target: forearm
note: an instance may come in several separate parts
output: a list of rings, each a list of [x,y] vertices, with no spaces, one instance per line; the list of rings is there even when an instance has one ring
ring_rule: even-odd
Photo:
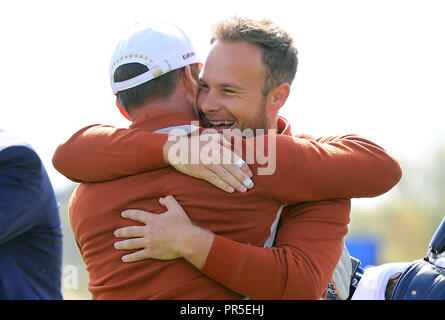
[[[136,129],[120,129],[109,126],[101,125],[93,125],[81,129],[65,142],[59,145],[54,154],[53,159],[53,165],[57,170],[71,180],[78,182],[94,182],[111,180],[120,177],[165,167],[167,166],[164,160],[162,149],[168,138],[167,134],[158,134]]]
[[[267,290],[264,298],[269,299],[280,299],[282,295],[282,290],[279,272],[275,275],[271,273],[263,274],[258,272],[258,266],[264,266],[274,262],[274,256],[270,249],[258,248],[219,236],[196,226],[192,226],[186,230],[183,230],[181,239],[178,243],[178,254],[206,275],[237,292],[247,296],[261,299],[260,291]],[[244,269],[241,277],[234,276],[242,266]],[[257,281],[258,277],[262,279],[261,283]],[[266,266],[266,270],[271,268]]]
[[[290,203],[330,199],[349,198],[372,197],[380,195],[391,189],[401,179],[401,168],[397,160],[382,148],[366,139],[356,135],[340,136],[314,140],[296,138],[289,136],[277,136],[275,150],[269,148],[268,153],[276,152],[276,168],[273,174],[256,177],[257,183],[263,180],[270,193],[283,203]]]
[[[143,223],[146,226],[136,226],[117,229],[114,234],[118,238],[136,238],[115,242],[115,248],[121,250],[142,249],[123,257],[124,262],[131,262],[149,258],[168,260],[183,257],[207,276],[240,294],[256,299],[318,299],[323,296],[343,249],[343,239],[346,234],[349,221],[350,200],[327,201],[297,205],[287,208],[281,219],[282,224],[277,233],[275,248],[260,248],[219,236],[192,224],[186,213],[172,196],[160,199],[160,203],[169,209],[161,215],[139,210],[127,210],[122,213],[123,217]],[[257,279],[261,277],[261,284]]]
[[[209,277],[240,294],[256,299],[318,299],[322,297],[343,250],[343,239],[347,232],[347,226],[349,221],[350,201],[346,200],[335,200],[304,204],[292,207],[282,220],[282,225],[278,231],[274,248],[262,248],[242,243],[216,235],[204,265],[200,270]]]
[[[301,252],[286,247],[280,248],[262,248],[238,242],[219,236],[215,236],[215,240],[205,265],[201,270],[202,273],[232,290],[250,298],[278,300],[285,299],[300,299],[307,300],[320,299],[328,284],[321,281],[318,272],[327,272],[323,270],[313,270],[311,263]]]

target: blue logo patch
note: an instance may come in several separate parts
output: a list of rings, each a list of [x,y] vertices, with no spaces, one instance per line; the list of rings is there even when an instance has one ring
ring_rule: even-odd
[[[183,57],[183,60],[185,60],[194,56],[195,56],[195,53],[194,52],[190,52],[190,53],[185,54],[181,57]]]

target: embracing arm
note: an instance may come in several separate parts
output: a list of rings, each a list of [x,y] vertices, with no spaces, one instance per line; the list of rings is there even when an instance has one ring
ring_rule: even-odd
[[[357,135],[336,136],[309,140],[307,136],[294,137],[286,135],[275,135],[276,141],[272,149],[268,140],[261,137],[250,139],[250,145],[255,146],[255,159],[258,160],[259,150],[267,150],[264,154],[269,154],[267,166],[273,173],[269,174],[263,165],[263,173],[259,179],[264,179],[272,195],[276,196],[281,203],[294,203],[304,201],[313,201],[325,199],[371,197],[386,193],[401,179],[401,168],[397,160],[382,148],[372,142]],[[53,158],[54,167],[67,177],[75,181],[89,182],[110,180],[124,176],[166,167],[168,162],[168,135],[153,133],[137,129],[120,129],[103,125],[94,125],[82,129],[57,148]],[[228,187],[221,181],[215,182],[216,178],[215,173],[238,190],[237,181],[226,179],[229,170],[237,180],[243,181],[235,168],[226,167],[227,171],[212,164],[214,168],[205,172],[190,173],[189,169],[196,170],[196,165],[181,168],[180,172],[204,179],[223,189]],[[244,168],[244,173],[249,170]]]
[[[236,190],[244,192],[253,187],[253,183],[248,177],[253,176],[246,164],[240,166],[230,162],[212,162],[207,164],[197,163],[176,163],[176,153],[169,152],[171,146],[177,143],[169,140],[169,134],[154,133],[139,129],[118,129],[112,126],[100,125],[93,125],[81,129],[65,142],[59,145],[53,156],[53,166],[66,177],[76,182],[98,182],[116,179],[121,177],[166,167],[171,164],[176,170],[194,177],[205,180],[227,192],[232,192]],[[209,142],[204,140],[204,144],[212,143],[222,154],[226,148],[211,138]],[[189,140],[179,139],[180,150],[188,147]],[[228,150],[234,157],[239,157]],[[172,137],[175,142],[177,137]],[[170,159],[173,154],[175,159]]]
[[[278,136],[274,147],[267,138],[259,140],[268,154],[269,166],[272,160],[274,171],[270,174],[256,176],[256,183],[263,183],[268,189],[270,193],[283,203],[291,203],[329,199],[371,197],[380,195],[391,189],[401,178],[401,168],[397,160],[380,146],[358,135],[346,135],[321,138],[314,140],[289,136]]]
[[[291,206],[282,217],[282,224],[278,231],[274,248],[262,248],[228,239],[196,226],[192,225],[185,212],[172,196],[168,196],[161,201],[169,210],[159,216],[139,210],[128,210],[122,216],[147,224],[144,226],[125,227],[116,231],[115,236],[125,238],[134,238],[114,243],[117,249],[143,249],[122,257],[126,263],[148,258],[165,259],[184,258],[209,277],[238,293],[256,299],[320,299],[326,289],[343,250],[343,239],[347,232],[347,225],[349,221],[350,200],[334,200],[302,204]]]
[[[59,145],[54,153],[52,161],[55,168],[61,173],[71,180],[78,182],[91,182],[111,180],[117,178],[128,175],[156,169],[168,166],[163,157],[163,147],[168,138],[168,135],[154,133],[138,129],[119,129],[111,126],[103,125],[91,125],[82,129],[77,132],[65,142]]]
[[[332,200],[291,206],[283,217],[281,226],[278,231],[275,246],[271,248],[261,248],[241,243],[216,235],[206,261],[201,270],[204,274],[237,292],[255,299],[318,299],[323,296],[335,268],[340,258],[344,244],[343,239],[347,232],[347,225],[349,221],[350,200]]]

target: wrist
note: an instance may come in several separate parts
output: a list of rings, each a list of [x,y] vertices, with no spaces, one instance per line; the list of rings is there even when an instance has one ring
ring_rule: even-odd
[[[181,231],[182,235],[181,240],[178,244],[177,249],[178,256],[179,255],[191,263],[200,270],[204,265],[213,243],[214,237],[213,233],[198,226],[193,225],[189,225]]]

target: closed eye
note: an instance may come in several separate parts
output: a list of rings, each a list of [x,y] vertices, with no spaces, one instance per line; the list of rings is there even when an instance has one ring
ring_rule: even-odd
[[[223,90],[225,93],[234,94],[236,93],[236,91],[229,89],[223,89]]]
[[[208,85],[204,83],[200,83],[200,89],[208,90],[209,89]]]

